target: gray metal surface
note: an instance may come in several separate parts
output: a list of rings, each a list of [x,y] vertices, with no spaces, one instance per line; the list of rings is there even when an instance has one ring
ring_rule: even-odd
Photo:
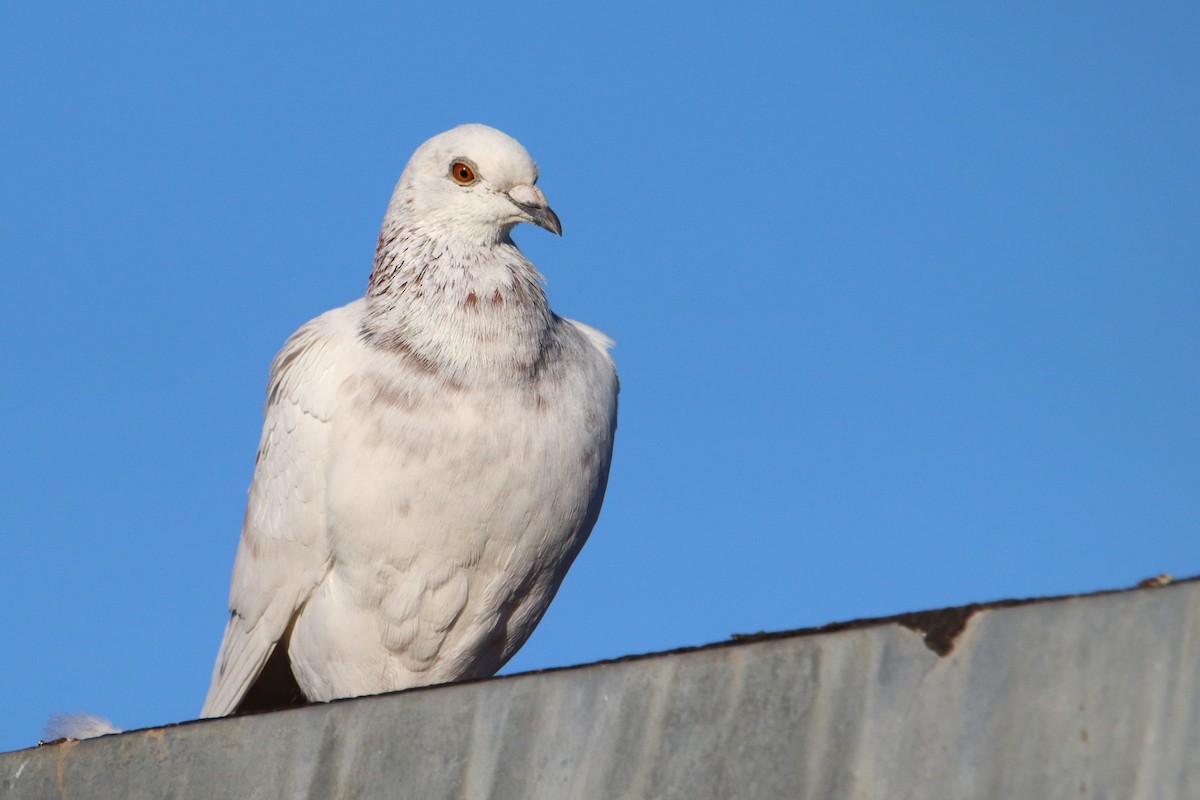
[[[0,754],[0,798],[421,798],[754,798],[963,800],[967,798],[1161,800],[1200,798],[1200,582],[979,611],[953,640],[887,621],[830,633],[797,635],[557,671],[343,702],[263,715],[201,722]]]

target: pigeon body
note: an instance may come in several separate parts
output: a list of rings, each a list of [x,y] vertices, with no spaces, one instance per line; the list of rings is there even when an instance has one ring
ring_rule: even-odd
[[[465,125],[430,139],[414,153],[397,186],[383,223],[367,296],[306,323],[289,339],[270,369],[264,427],[232,581],[231,614],[202,714],[217,717],[252,707],[250,696],[269,680],[292,677],[304,699],[318,701],[492,675],[516,652],[537,625],[597,519],[606,486],[617,416],[617,377],[604,334],[551,312],[538,273],[508,236],[516,223],[531,222],[560,234],[560,223],[535,185],[538,170],[520,143],[485,125]]]

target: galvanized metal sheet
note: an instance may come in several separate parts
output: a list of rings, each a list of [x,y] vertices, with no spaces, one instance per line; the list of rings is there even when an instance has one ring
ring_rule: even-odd
[[[206,721],[0,754],[0,798],[56,798],[421,798],[779,798],[834,799],[1093,798],[1200,798],[1200,582],[1172,586],[871,624],[828,633],[788,635],[692,651],[341,702],[249,717]]]

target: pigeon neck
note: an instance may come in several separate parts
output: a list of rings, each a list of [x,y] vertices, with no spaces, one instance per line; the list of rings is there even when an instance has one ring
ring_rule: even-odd
[[[364,338],[376,346],[412,355],[460,380],[514,370],[520,372],[534,368],[550,338],[555,317],[550,311],[539,273],[506,235],[496,242],[467,242],[442,236],[435,237],[419,229],[401,224],[385,225],[381,234],[367,294],[367,311],[363,324]]]

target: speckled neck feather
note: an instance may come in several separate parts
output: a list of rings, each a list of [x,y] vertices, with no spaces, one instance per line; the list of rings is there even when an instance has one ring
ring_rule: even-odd
[[[420,225],[392,208],[382,227],[367,294],[368,310],[363,326],[364,338],[375,346],[402,351],[454,379],[485,378],[488,373],[532,372],[542,359],[557,318],[550,310],[538,270],[526,259],[504,229],[491,237],[452,235]]]

